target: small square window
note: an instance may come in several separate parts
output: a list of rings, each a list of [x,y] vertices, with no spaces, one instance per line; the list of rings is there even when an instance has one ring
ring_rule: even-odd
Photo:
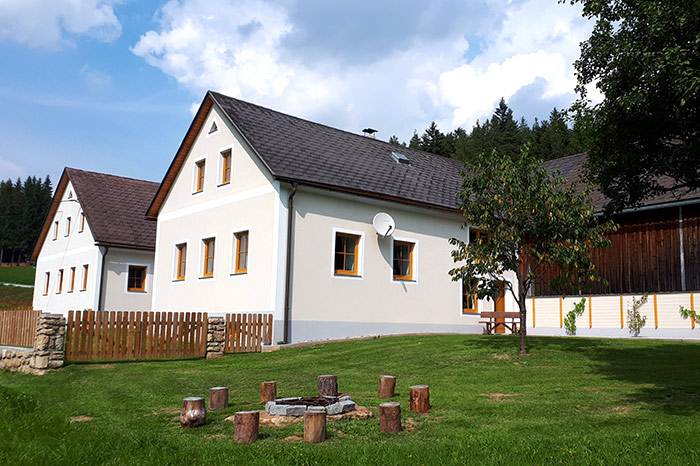
[[[393,254],[393,278],[399,280],[412,280],[413,276],[413,253],[414,243],[399,241],[394,241]]]
[[[358,275],[358,270],[359,246],[360,236],[343,233],[336,233],[335,244],[334,273],[344,275]]]
[[[128,273],[127,290],[130,291],[142,292],[145,291],[147,271],[147,266],[137,266],[129,265],[128,269]]]

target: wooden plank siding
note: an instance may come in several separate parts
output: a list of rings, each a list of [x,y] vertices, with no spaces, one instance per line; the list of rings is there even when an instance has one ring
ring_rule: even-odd
[[[37,322],[42,311],[29,309],[7,309],[5,310],[0,310],[0,345],[27,347],[33,347],[36,334]]]
[[[618,215],[615,219],[620,229],[607,235],[613,243],[607,249],[593,251],[592,258],[598,272],[608,283],[594,282],[586,293],[595,295],[612,294],[670,292],[700,290],[700,206],[683,206],[683,251],[685,274],[685,290],[681,276],[681,250],[679,212],[679,207],[647,210]],[[570,295],[572,290],[554,290],[550,285],[551,280],[559,274],[557,267],[550,267],[534,284],[531,296],[555,296],[561,291]]]
[[[136,360],[169,358],[204,357],[206,349],[207,327],[208,314],[199,312],[176,313],[173,320],[173,312],[157,312],[89,311],[70,311],[67,319],[66,350],[66,360],[71,361],[104,360]]]

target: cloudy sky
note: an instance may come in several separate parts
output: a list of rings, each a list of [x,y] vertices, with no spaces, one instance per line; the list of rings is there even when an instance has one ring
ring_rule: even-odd
[[[593,25],[581,18],[579,7],[552,0],[371,1],[283,0],[182,0],[160,1],[113,0],[0,0],[0,179],[50,175],[57,182],[64,165],[160,182],[206,91],[210,89],[309,119],[358,133],[367,125],[379,130],[378,137],[385,140],[394,134],[405,141],[435,120],[444,132],[460,126],[469,129],[478,119],[488,118],[502,95],[518,117],[523,116],[530,122],[547,117],[552,107],[565,108],[574,100],[575,77],[571,63],[579,56],[579,43],[587,38]]]

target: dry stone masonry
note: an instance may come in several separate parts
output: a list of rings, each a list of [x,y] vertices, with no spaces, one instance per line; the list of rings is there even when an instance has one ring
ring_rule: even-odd
[[[206,359],[215,359],[224,356],[225,334],[225,322],[224,317],[209,317],[207,324],[207,332],[206,355]]]
[[[64,351],[66,322],[65,317],[59,314],[44,314],[40,315],[37,325],[36,334],[33,348],[3,348],[0,352],[0,369],[42,375],[51,369],[56,369],[62,367],[64,362]]]

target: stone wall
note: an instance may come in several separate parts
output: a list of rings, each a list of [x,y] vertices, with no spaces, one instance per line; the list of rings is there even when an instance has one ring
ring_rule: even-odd
[[[209,317],[207,324],[207,332],[206,355],[206,359],[213,359],[218,358],[224,355],[225,333],[225,321],[223,317]]]
[[[33,348],[3,348],[0,352],[0,370],[17,371],[39,375],[45,374],[48,370],[62,367],[64,362],[64,340],[66,328],[66,318],[59,314],[41,314],[37,323],[36,334]]]

